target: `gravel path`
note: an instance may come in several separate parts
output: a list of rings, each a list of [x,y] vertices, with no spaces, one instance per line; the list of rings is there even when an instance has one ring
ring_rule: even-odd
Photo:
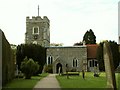
[[[35,86],[33,90],[44,90],[45,87],[45,90],[47,89],[48,90],[48,89],[51,90],[56,90],[54,89],[59,90],[60,90],[60,87],[58,82],[55,76],[57,75],[55,74],[49,74],[48,76],[40,80]]]

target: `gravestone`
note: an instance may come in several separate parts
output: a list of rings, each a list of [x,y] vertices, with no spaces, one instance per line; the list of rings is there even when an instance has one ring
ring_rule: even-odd
[[[99,68],[97,64],[97,68],[95,65],[94,70],[94,77],[99,77]]]
[[[119,65],[116,70],[117,73],[120,73],[120,62]]]
[[[105,69],[107,81],[107,88],[109,88],[113,90],[117,90],[116,87],[115,73],[114,69],[113,60],[111,49],[108,42],[105,42],[103,47],[104,53],[104,57]]]
[[[66,65],[66,69],[67,79],[69,79],[69,73],[68,75],[69,68],[67,63]]]
[[[85,70],[82,70],[82,76],[84,80],[85,78]]]

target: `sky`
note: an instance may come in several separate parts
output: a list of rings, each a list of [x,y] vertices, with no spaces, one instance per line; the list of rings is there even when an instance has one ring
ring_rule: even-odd
[[[6,37],[9,42],[9,43],[19,45],[17,44],[25,43],[26,22],[26,17],[29,16],[29,17],[36,16],[38,15],[38,11],[37,9],[39,4],[40,11],[39,9],[39,14],[41,17],[46,16],[49,18],[50,22],[50,42],[53,43],[63,43],[64,46],[72,46],[74,43],[82,41],[84,35],[87,30],[92,29],[96,37],[97,44],[98,42],[105,40],[110,40],[118,42],[118,4],[119,0],[0,0],[0,29],[4,32]]]

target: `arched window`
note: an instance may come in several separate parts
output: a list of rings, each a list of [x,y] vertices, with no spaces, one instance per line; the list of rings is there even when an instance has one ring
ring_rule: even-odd
[[[98,63],[97,60],[92,59],[94,60],[89,60],[89,67],[95,67],[96,65],[96,68]]]
[[[48,57],[48,64],[50,64],[50,57]]]
[[[75,59],[73,59],[73,67],[77,67],[78,65],[78,61],[75,57]]]
[[[92,61],[90,59],[89,64],[89,66],[92,67]]]
[[[98,60],[95,60],[94,62],[95,64],[93,65],[97,67],[98,62],[96,61]]]
[[[48,65],[53,63],[53,58],[50,54],[50,56],[48,56],[47,62],[47,66]]]
[[[74,63],[75,65],[74,60],[73,58],[73,60],[73,67],[75,67]]]
[[[39,34],[39,28],[40,27],[37,26],[33,27],[33,34]]]
[[[78,60],[76,58],[76,68],[78,65]]]

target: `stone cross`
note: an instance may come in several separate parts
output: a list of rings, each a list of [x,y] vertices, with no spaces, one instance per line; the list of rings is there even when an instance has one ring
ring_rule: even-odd
[[[105,42],[103,47],[104,53],[104,57],[105,69],[107,81],[107,88],[109,88],[113,90],[117,90],[116,87],[116,83],[115,74],[113,62],[113,58],[112,54],[111,49],[108,42]]]

